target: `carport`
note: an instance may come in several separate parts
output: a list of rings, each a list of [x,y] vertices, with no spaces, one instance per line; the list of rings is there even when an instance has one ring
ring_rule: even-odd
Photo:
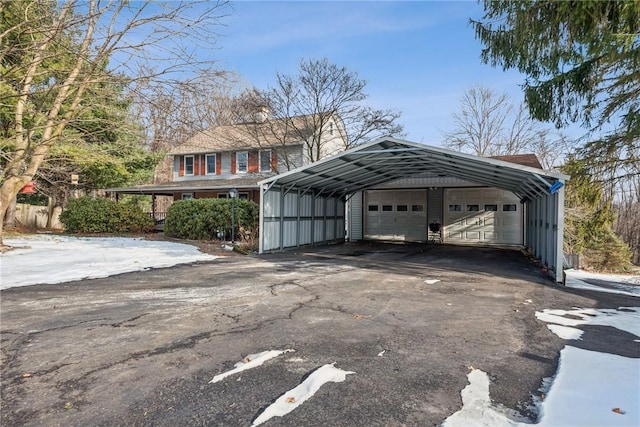
[[[538,169],[489,158],[485,158],[393,138],[382,138],[298,169],[261,181],[260,226],[259,247],[260,253],[279,251],[306,245],[327,244],[345,240],[347,203],[360,192],[388,182],[416,177],[436,180],[449,177],[511,192],[519,198],[523,206],[525,219],[524,245],[549,270],[549,274],[557,281],[561,281],[563,261],[564,184],[569,177],[560,173]],[[358,240],[358,236],[350,236],[350,240]]]

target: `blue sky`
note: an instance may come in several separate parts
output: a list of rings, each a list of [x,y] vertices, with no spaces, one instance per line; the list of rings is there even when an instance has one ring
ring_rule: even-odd
[[[468,23],[470,18],[480,18],[483,12],[481,5],[474,1],[329,1],[320,2],[302,1],[239,1],[233,3],[233,11],[221,21],[225,26],[216,30],[221,34],[215,54],[219,57],[221,68],[236,71],[252,85],[263,89],[275,83],[276,72],[295,75],[301,58],[327,58],[331,62],[356,72],[367,81],[368,102],[372,107],[399,110],[402,114],[399,121],[404,125],[407,139],[432,145],[441,145],[443,132],[452,130],[452,114],[460,105],[460,99],[465,91],[475,86],[484,86],[510,94],[514,103],[522,101],[521,85],[525,77],[514,71],[506,72],[480,63],[481,46]]]

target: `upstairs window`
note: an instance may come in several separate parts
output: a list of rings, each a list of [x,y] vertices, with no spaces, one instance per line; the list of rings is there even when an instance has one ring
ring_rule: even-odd
[[[208,175],[212,174],[216,174],[216,154],[207,154],[206,157],[206,174]]]
[[[185,156],[184,159],[184,174],[187,175],[194,175],[194,156],[192,155],[190,156]]]
[[[236,172],[239,173],[246,173],[248,170],[248,152],[244,151],[242,152],[237,152],[236,155]]]
[[[272,169],[271,164],[271,150],[269,149],[267,150],[260,150],[259,153],[259,171],[262,172],[271,172]]]

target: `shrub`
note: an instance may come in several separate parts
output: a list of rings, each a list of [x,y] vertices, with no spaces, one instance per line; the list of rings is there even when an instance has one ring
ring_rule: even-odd
[[[176,201],[168,209],[165,221],[165,232],[168,236],[186,239],[201,240],[216,238],[219,231],[228,237],[231,233],[232,199],[192,199]],[[235,234],[239,240],[245,237],[245,230],[258,230],[259,208],[257,204],[247,200],[235,199]]]
[[[86,196],[70,201],[60,216],[60,220],[64,225],[67,232],[76,233],[132,233],[146,232],[153,229],[153,220],[139,208],[133,205],[120,204],[105,198],[93,198]]]

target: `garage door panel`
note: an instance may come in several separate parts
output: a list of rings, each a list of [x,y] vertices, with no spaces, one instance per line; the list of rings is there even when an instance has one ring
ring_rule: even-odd
[[[445,205],[449,209],[445,209],[445,241],[468,243],[513,244],[522,244],[523,219],[518,198],[510,192],[497,189],[445,189]]]
[[[486,240],[495,240],[498,238],[498,234],[496,232],[490,231],[485,231],[483,234],[483,239]]]
[[[480,232],[478,231],[467,231],[465,234],[465,239],[468,240],[480,240]]]
[[[370,239],[408,241],[426,241],[427,227],[426,190],[380,190],[378,191],[366,191],[365,196],[367,207],[365,214],[365,238]]]

